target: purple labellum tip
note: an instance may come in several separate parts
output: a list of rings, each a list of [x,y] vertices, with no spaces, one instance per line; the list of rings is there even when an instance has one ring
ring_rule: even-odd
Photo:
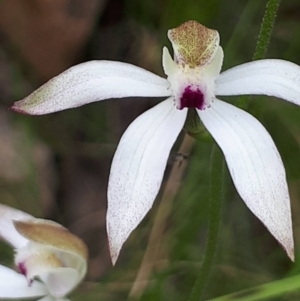
[[[22,262],[18,264],[18,268],[21,273],[26,276],[27,272],[27,270],[24,263],[22,263]]]

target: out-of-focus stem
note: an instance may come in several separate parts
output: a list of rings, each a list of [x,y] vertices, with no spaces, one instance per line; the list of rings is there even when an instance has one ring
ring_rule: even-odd
[[[209,215],[208,234],[201,267],[199,273],[189,297],[188,301],[197,301],[202,299],[202,295],[209,278],[209,276],[212,266],[216,251],[219,231],[221,221],[222,203],[223,197],[224,167],[224,161],[223,156],[220,150],[215,143],[212,148],[211,156],[210,161],[209,184],[210,185],[209,190],[210,195],[209,198]]]
[[[181,185],[184,172],[187,165],[187,160],[183,160],[180,164],[174,164],[172,168],[168,179],[164,189],[160,205],[159,205],[152,229],[150,235],[145,253],[137,275],[129,294],[129,298],[138,298],[143,292],[148,283],[153,269],[160,256],[161,247],[163,243],[164,233],[167,220],[171,212],[173,200],[174,200]],[[194,143],[194,139],[188,135],[186,133],[178,151],[181,154],[188,155],[192,149]]]

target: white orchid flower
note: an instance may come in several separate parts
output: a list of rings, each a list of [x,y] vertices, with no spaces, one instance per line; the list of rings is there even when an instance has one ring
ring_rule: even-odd
[[[123,135],[115,153],[111,168],[108,190],[107,228],[112,262],[117,260],[121,247],[130,234],[137,226],[151,207],[160,187],[170,150],[184,125],[189,108],[194,108],[202,122],[223,151],[234,184],[239,194],[249,208],[264,224],[272,234],[282,245],[290,258],[294,259],[294,252],[290,202],[284,166],[272,139],[260,122],[246,112],[217,98],[216,95],[232,95],[263,94],[282,98],[300,106],[300,66],[287,61],[272,59],[251,62],[234,67],[220,74],[223,58],[223,51],[219,43],[219,35],[217,31],[209,29],[194,21],[188,21],[177,28],[167,31],[174,50],[174,61],[171,57],[167,48],[163,49],[163,66],[167,80],[138,67],[125,63],[109,61],[92,61],[75,66],[54,78],[24,99],[15,103],[11,108],[17,112],[36,115],[49,113],[79,106],[104,99],[140,96],[151,97],[166,96],[166,99],[137,118],[128,128]]]
[[[15,249],[15,264],[18,272],[10,268],[0,265],[0,300],[31,298],[41,298],[40,301],[66,301],[65,296],[75,288],[82,280],[86,273],[87,267],[87,249],[84,243],[76,236],[60,225],[52,221],[35,218],[19,210],[0,204],[0,237],[12,245]]]

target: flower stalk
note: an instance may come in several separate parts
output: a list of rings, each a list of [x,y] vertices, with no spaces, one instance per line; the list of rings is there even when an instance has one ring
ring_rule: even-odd
[[[265,58],[270,41],[276,17],[280,2],[280,0],[269,0],[266,5],[266,6],[260,29],[253,57],[253,61],[263,59]],[[237,106],[243,109],[247,109],[249,104],[249,100],[251,97],[240,96],[237,102]]]
[[[280,0],[269,0],[266,5],[266,7],[263,19],[261,25],[260,31],[257,42],[253,58],[253,60],[257,60],[265,58],[266,54],[269,44],[276,17],[280,2]]]
[[[222,201],[224,197],[224,193],[223,189],[224,183],[224,162],[222,153],[215,143],[212,147],[210,160],[209,183],[209,213],[208,234],[205,247],[202,264],[198,275],[189,297],[188,301],[196,301],[201,300],[205,288],[208,281],[213,262],[216,252],[218,240],[219,231],[221,222],[222,208]]]

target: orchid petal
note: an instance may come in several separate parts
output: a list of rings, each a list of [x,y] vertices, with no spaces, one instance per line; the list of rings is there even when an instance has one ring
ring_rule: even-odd
[[[73,269],[77,271],[78,273],[78,283],[85,277],[87,270],[87,257],[86,259],[77,254],[63,250],[55,250],[55,252],[60,259],[63,264],[64,267],[68,267]]]
[[[73,67],[52,79],[24,99],[14,103],[11,109],[21,113],[37,115],[40,115],[77,107],[93,102],[111,98],[133,97],[138,96],[153,97],[170,96],[169,84],[167,80],[139,67],[125,63],[109,61],[90,61]]]
[[[224,53],[222,47],[220,46],[218,46],[218,48],[214,57],[210,63],[204,67],[205,69],[205,73],[212,78],[216,78],[219,76],[222,66],[224,57]]]
[[[113,264],[116,262],[121,248],[123,244],[130,234],[137,226],[151,207],[160,187],[170,151],[176,139],[184,124],[186,117],[187,109],[180,110],[176,110],[170,97],[138,117],[128,128],[121,139],[114,157],[111,168],[108,190],[107,228],[111,257]]]
[[[282,60],[274,59],[267,59],[247,63],[234,67],[220,74],[216,81],[216,95],[243,95],[247,94],[266,95],[273,96],[284,99],[295,104],[300,105],[300,67],[294,63]]]
[[[214,138],[224,153],[230,173],[236,188],[241,197],[249,208],[264,224],[272,234],[284,247],[289,257],[293,260],[294,254],[293,238],[290,203],[284,167],[279,154],[272,139],[264,127],[252,116],[246,112],[227,103],[216,99],[209,109],[197,112],[204,125]]]
[[[61,263],[65,266],[68,266],[80,269],[83,272],[88,256],[88,252],[87,248],[85,244],[80,238],[73,234],[67,229],[55,222],[49,220],[39,219],[33,219],[29,221],[15,221],[14,224],[17,231],[23,236],[29,240],[34,244],[41,245],[46,252],[53,253],[53,252],[65,254],[60,256],[64,257]],[[29,243],[26,247],[31,251]]]
[[[178,64],[175,63],[171,56],[167,47],[163,47],[162,63],[164,71],[165,74],[168,75],[173,74],[179,69]]]
[[[33,218],[32,216],[26,213],[16,209],[0,204],[0,237],[6,241],[10,244],[15,248],[21,248],[25,246],[29,240],[24,237],[16,230],[14,225],[13,222],[15,220],[28,220]]]
[[[61,268],[57,268],[47,272],[40,274],[39,277],[43,283],[47,286],[48,289],[50,294],[58,298],[63,297],[66,295],[75,288],[80,280],[81,280],[78,273],[75,269],[63,267]]]
[[[39,297],[48,294],[48,291],[45,285],[38,281],[34,281],[29,285],[26,278],[24,275],[20,274],[9,268],[0,265],[0,299],[20,298]]]

